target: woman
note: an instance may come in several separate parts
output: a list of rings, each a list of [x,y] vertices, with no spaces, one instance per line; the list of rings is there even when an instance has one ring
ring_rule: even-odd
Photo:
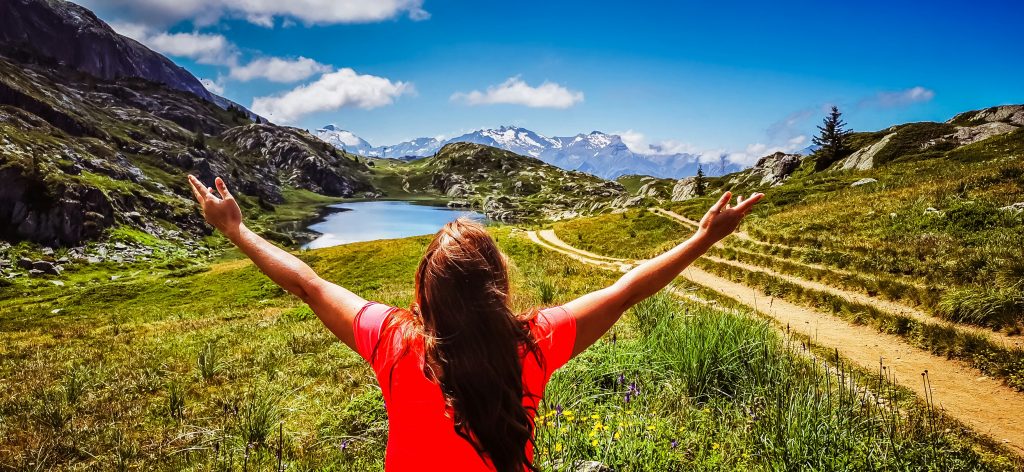
[[[730,207],[731,194],[727,191],[702,219],[697,234],[669,251],[634,268],[609,287],[585,295],[562,306],[520,314],[512,313],[509,302],[509,282],[505,258],[480,224],[461,219],[448,224],[435,235],[416,271],[414,304],[405,310],[370,302],[344,288],[324,280],[298,258],[264,240],[244,226],[240,209],[221,178],[215,178],[217,194],[190,175],[189,182],[206,220],[239,247],[273,281],[307,303],[327,328],[372,365],[384,396],[390,425],[385,467],[390,471],[423,470],[495,470],[503,472],[537,471],[532,462],[534,415],[551,373],[598,340],[628,308],[659,291],[716,242],[731,233],[763,195],[757,194]]]

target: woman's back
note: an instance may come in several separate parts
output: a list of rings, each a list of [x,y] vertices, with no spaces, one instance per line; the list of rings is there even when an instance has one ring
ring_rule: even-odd
[[[424,375],[422,343],[413,338],[407,347],[399,329],[384,329],[385,323],[395,308],[370,302],[360,311],[355,320],[356,345],[358,353],[372,365],[383,392],[389,418],[389,436],[385,467],[390,471],[413,470],[429,470],[431,465],[441,466],[446,470],[493,470],[484,462],[471,444],[456,433],[454,423],[439,386]],[[571,358],[576,332],[575,319],[562,307],[543,310],[531,322],[530,328],[541,354],[539,359],[527,352],[522,359],[525,396],[522,403],[533,416],[552,372]],[[528,455],[533,458],[528,443]]]

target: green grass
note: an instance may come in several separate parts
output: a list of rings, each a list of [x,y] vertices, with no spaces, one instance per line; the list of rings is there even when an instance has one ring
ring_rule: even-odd
[[[692,231],[664,217],[656,215],[644,209],[634,209],[619,213],[602,215],[559,222],[553,225],[554,230],[559,239],[574,247],[603,255],[626,258],[649,258],[667,250],[692,235]]]
[[[72,284],[63,290],[24,286],[22,296],[0,300],[0,329],[8,341],[0,349],[0,376],[5,393],[0,399],[0,466],[17,469],[139,468],[148,470],[267,469],[281,460],[292,470],[381,470],[386,437],[386,414],[371,371],[360,358],[335,340],[305,306],[275,287],[246,261],[226,261],[201,272],[167,278],[174,269],[157,270],[114,281]],[[821,389],[826,375],[795,354],[768,325],[751,317],[687,305],[662,296],[636,307],[608,337],[554,376],[541,415],[549,415],[556,404],[576,413],[576,422],[553,414],[539,424],[537,462],[547,471],[581,459],[602,461],[620,470],[750,468],[764,471],[805,466],[869,467],[911,470],[930,461],[959,468],[1010,469],[1015,464],[955,425],[951,433],[936,434],[916,417],[887,421],[877,413],[826,402]],[[374,300],[407,306],[412,296],[412,275],[428,237],[353,244],[300,253],[320,274]],[[509,227],[492,230],[510,259],[515,309],[560,303],[610,283],[618,276],[541,249]],[[628,404],[624,403],[631,383],[637,384]],[[797,417],[787,405],[800,399]],[[598,416],[603,427],[595,429],[592,414]],[[764,419],[751,422],[751,410]]]

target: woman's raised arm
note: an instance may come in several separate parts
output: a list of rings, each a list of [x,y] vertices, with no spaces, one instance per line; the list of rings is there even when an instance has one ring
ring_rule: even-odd
[[[366,300],[344,288],[320,278],[309,266],[293,255],[269,242],[247,228],[244,224],[240,209],[223,180],[217,176],[215,183],[218,196],[191,174],[189,180],[194,196],[199,203],[206,221],[222,233],[255,263],[258,268],[279,286],[303,300],[334,335],[354,350],[353,322],[359,310],[366,304]]]
[[[577,330],[573,356],[585,350],[609,330],[627,309],[658,292],[672,281],[688,266],[707,251],[713,244],[732,233],[746,215],[764,195],[755,194],[746,199],[739,198],[736,206],[729,205],[732,196],[730,192],[725,192],[718,202],[703,216],[697,231],[691,238],[668,251],[635,267],[609,287],[587,294],[564,305],[576,319]]]

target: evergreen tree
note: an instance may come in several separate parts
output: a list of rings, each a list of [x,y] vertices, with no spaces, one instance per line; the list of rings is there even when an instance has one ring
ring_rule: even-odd
[[[841,158],[847,150],[847,138],[851,131],[846,129],[846,124],[841,118],[842,113],[839,111],[837,106],[832,106],[831,111],[823,120],[823,125],[818,127],[819,131],[819,135],[813,138],[813,144],[820,146],[816,154],[815,170],[823,170],[833,163]]]
[[[699,163],[697,172],[695,176],[695,194],[698,196],[704,196],[706,192],[707,186],[707,180],[700,164]]]

